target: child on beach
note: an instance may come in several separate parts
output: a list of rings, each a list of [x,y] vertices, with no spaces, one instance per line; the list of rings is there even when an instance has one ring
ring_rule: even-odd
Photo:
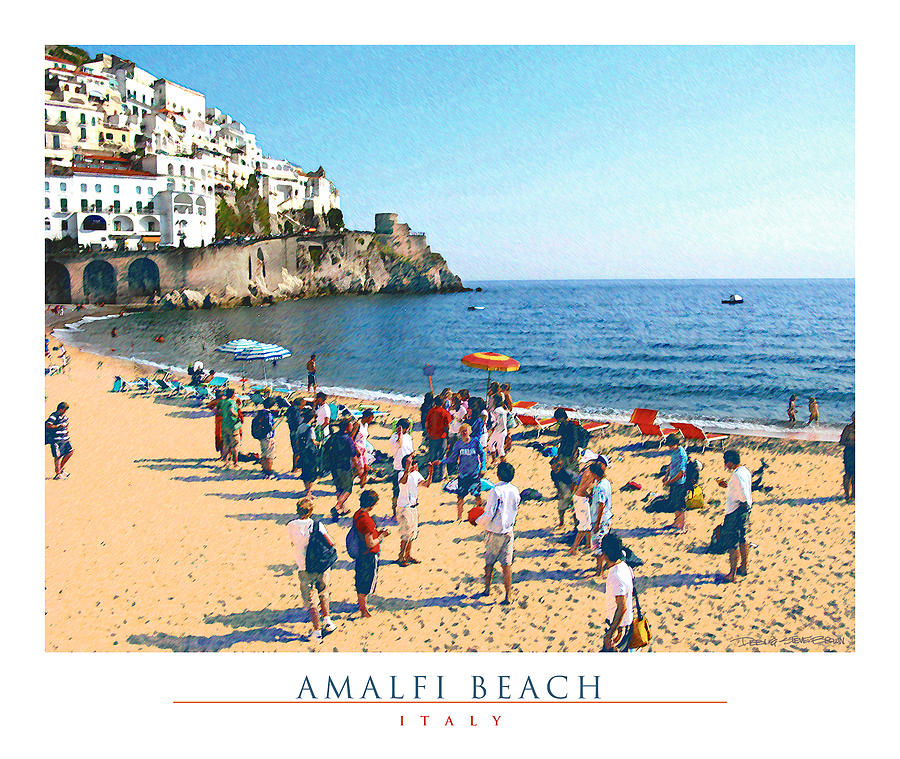
[[[514,541],[514,527],[520,502],[520,494],[517,488],[511,484],[515,474],[513,466],[507,462],[502,462],[498,465],[497,472],[500,483],[488,493],[486,510],[475,523],[483,527],[485,540],[485,596],[490,595],[494,566],[498,561],[501,566],[505,591],[505,597],[501,605],[508,605],[510,601],[512,578],[512,568]]]
[[[231,388],[227,388],[225,394],[225,399],[221,406],[223,458],[226,470],[231,465],[238,469],[238,451],[243,417],[237,402],[234,397],[235,391]]]
[[[397,502],[399,494],[399,481],[403,468],[403,460],[406,455],[413,453],[414,449],[411,433],[411,424],[408,419],[403,418],[397,421],[396,429],[389,440],[390,449],[393,457],[392,488],[392,511],[395,519],[397,515]]]
[[[563,528],[565,513],[573,506],[573,496],[578,483],[578,477],[571,469],[564,466],[562,459],[557,456],[550,461],[551,471],[551,480],[556,487],[559,519],[558,527]]]
[[[360,508],[353,516],[353,529],[356,529],[364,545],[355,561],[355,584],[360,615],[362,618],[372,617],[367,605],[367,596],[374,592],[377,581],[380,547],[381,541],[390,534],[387,529],[379,530],[371,513],[378,500],[378,494],[372,490],[365,490],[360,497]]]
[[[796,402],[798,398],[796,394],[790,396],[787,412],[789,425],[789,426],[793,426],[796,421],[797,407]]]
[[[419,486],[428,488],[432,483],[434,468],[434,464],[429,462],[427,478],[423,477],[417,469],[414,454],[407,454],[403,460],[404,469],[399,481],[399,494],[397,504],[397,517],[399,526],[400,542],[398,561],[400,567],[421,563],[411,555],[411,544],[417,538],[419,520],[417,506]]]
[[[463,518],[463,504],[466,496],[471,494],[475,496],[476,505],[482,506],[481,479],[485,472],[485,453],[479,441],[473,437],[471,428],[467,423],[460,426],[460,438],[456,443],[445,459],[434,464],[442,463],[446,465],[451,462],[455,464],[457,469],[457,522],[461,522]]]
[[[64,469],[65,465],[74,453],[69,437],[67,411],[69,407],[66,402],[59,402],[56,411],[49,416],[45,423],[45,440],[51,447],[51,453],[54,459],[55,475],[53,479],[58,480],[68,478],[68,474]]]
[[[330,570],[316,572],[307,567],[307,556],[314,529],[318,530],[330,546],[334,545],[323,524],[313,519],[313,504],[307,497],[297,502],[296,506],[297,518],[287,524],[287,530],[293,546],[298,572],[298,577],[303,603],[308,608],[313,629],[313,640],[321,644],[323,638],[323,627],[325,632],[332,632],[337,629],[329,614],[329,590]]]
[[[505,461],[506,449],[506,440],[508,433],[508,424],[509,410],[505,407],[502,394],[498,391],[494,396],[494,406],[491,412],[491,419],[492,427],[486,449],[489,458],[487,466],[492,467],[498,461]]]

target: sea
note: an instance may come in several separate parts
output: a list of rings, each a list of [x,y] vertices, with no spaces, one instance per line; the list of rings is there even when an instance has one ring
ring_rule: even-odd
[[[461,365],[462,355],[488,350],[509,355],[522,364],[516,373],[492,374],[492,379],[510,382],[514,400],[537,401],[539,411],[565,405],[584,417],[625,421],[635,407],[658,409],[660,419],[696,422],[711,430],[777,432],[784,429],[789,395],[798,394],[798,418],[805,421],[809,396],[817,398],[825,440],[848,421],[855,403],[855,284],[853,279],[751,280],[611,280],[470,282],[483,291],[433,295],[383,294],[321,297],[238,309],[140,312],[113,319],[89,317],[55,333],[71,345],[152,366],[182,370],[198,359],[221,375],[267,381],[286,388],[306,388],[306,360],[316,353],[320,390],[363,398],[420,402],[429,388],[425,364],[434,366],[434,388],[464,388],[483,396],[487,373]],[[274,364],[238,362],[215,347],[238,337],[284,345],[293,355]],[[726,305],[720,302],[734,292],[744,297],[741,305]]]

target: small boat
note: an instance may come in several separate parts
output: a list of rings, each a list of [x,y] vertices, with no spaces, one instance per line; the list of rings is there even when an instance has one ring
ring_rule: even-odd
[[[470,306],[466,309],[469,311],[478,311],[483,310],[486,308],[483,306]]]
[[[722,304],[728,304],[730,305],[743,303],[744,301],[743,296],[736,294],[731,294],[728,298],[721,301]]]

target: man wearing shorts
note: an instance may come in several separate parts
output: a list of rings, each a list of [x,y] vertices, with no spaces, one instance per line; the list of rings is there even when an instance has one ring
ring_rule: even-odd
[[[341,421],[339,429],[326,444],[330,447],[330,463],[332,476],[336,491],[337,502],[332,510],[332,516],[336,518],[348,512],[344,505],[352,490],[354,474],[353,462],[357,455],[357,448],[348,431],[353,423],[352,417]]]
[[[263,408],[255,412],[264,419],[264,429],[268,430],[264,437],[259,439],[260,447],[260,461],[263,477],[268,478],[274,476],[273,464],[275,456],[275,424],[274,415],[271,410],[272,402],[271,398],[265,398],[263,402]]]
[[[629,566],[624,561],[624,549],[621,539],[614,533],[608,533],[601,542],[603,559],[610,569],[605,586],[606,614],[607,627],[603,641],[602,652],[628,652],[633,626],[633,574]]]
[[[312,519],[313,506],[309,498],[296,502],[297,518],[286,525],[293,547],[298,570],[298,576],[303,604],[308,608],[313,628],[313,639],[319,643],[323,640],[323,626],[326,633],[338,629],[329,616],[329,596],[328,589],[330,577],[330,569],[320,573],[307,572],[306,567],[306,554],[313,528],[320,530],[329,543],[333,543],[323,524]]]
[[[515,473],[513,466],[507,462],[501,462],[496,469],[500,484],[488,492],[486,510],[475,523],[484,528],[485,542],[485,596],[490,595],[494,566],[499,561],[502,571],[506,598],[500,603],[507,606],[510,602],[514,536],[514,527],[520,501],[519,490],[511,484]]]
[[[593,526],[591,518],[591,505],[590,500],[594,487],[602,478],[604,470],[595,458],[586,468],[582,470],[581,477],[573,497],[577,533],[569,551],[569,555],[575,555],[582,541],[588,541]]]
[[[225,468],[229,468],[229,461],[234,468],[238,468],[237,451],[240,440],[242,421],[242,415],[234,396],[233,388],[227,388],[225,394],[225,401],[221,404],[222,422],[222,435],[223,457],[225,464]]]
[[[609,533],[612,516],[611,497],[611,484],[605,475],[609,465],[609,459],[604,455],[599,455],[594,465],[603,470],[595,484],[592,491],[591,511],[592,529],[590,541],[592,552],[597,561],[596,574],[601,577],[605,562],[602,552],[602,539]]]
[[[457,523],[462,521],[464,499],[468,495],[474,495],[477,506],[482,506],[481,485],[481,479],[485,471],[485,453],[478,439],[472,437],[472,429],[467,423],[460,426],[460,439],[456,442],[446,458],[434,464],[455,464],[457,469]]]
[[[308,377],[307,379],[308,383],[307,392],[316,392],[317,388],[316,381],[316,354],[311,354],[310,358],[306,364],[306,368],[308,373]]]
[[[56,411],[51,414],[46,421],[45,426],[46,431],[45,436],[51,447],[51,453],[54,459],[55,473],[54,480],[65,479],[69,476],[64,470],[64,466],[74,453],[69,437],[67,411],[69,407],[67,403],[62,402],[57,405]]]
[[[558,456],[551,459],[551,480],[556,486],[560,529],[564,526],[564,518],[566,511],[572,508],[574,493],[578,483],[578,478],[572,470],[564,465],[563,461]]]
[[[747,536],[749,515],[752,507],[751,474],[747,467],[740,464],[740,453],[736,450],[731,449],[724,452],[724,464],[726,469],[732,473],[730,479],[727,483],[723,477],[718,480],[719,485],[727,488],[725,502],[725,516],[721,534],[722,543],[729,553],[730,573],[720,578],[724,582],[734,582],[737,575],[747,576],[749,546]],[[737,562],[739,552],[741,559],[740,567]]]
[[[398,562],[400,567],[421,563],[411,555],[411,546],[418,534],[419,519],[417,506],[419,486],[428,488],[432,483],[434,468],[433,462],[428,464],[428,478],[423,477],[417,469],[414,454],[408,454],[403,458],[404,470],[399,480],[399,494],[397,504],[397,514],[400,536],[400,544]]]
[[[665,440],[665,445],[670,448],[672,452],[669,465],[662,484],[669,488],[669,497],[670,507],[675,514],[674,522],[671,526],[677,533],[681,534],[685,532],[686,471],[688,459],[687,453],[680,438],[674,434],[669,434]]]
[[[381,541],[390,534],[387,529],[379,530],[373,518],[371,513],[378,500],[378,494],[373,490],[365,490],[360,497],[360,509],[353,515],[353,528],[357,530],[363,541],[363,547],[355,561],[355,584],[358,600],[358,605],[361,617],[372,617],[367,607],[367,598],[375,589],[377,581],[380,546]]]
[[[392,513],[396,518],[397,504],[399,493],[399,480],[404,468],[402,462],[406,455],[413,453],[414,448],[411,433],[411,423],[407,418],[402,418],[397,421],[395,430],[389,440],[392,459]]]

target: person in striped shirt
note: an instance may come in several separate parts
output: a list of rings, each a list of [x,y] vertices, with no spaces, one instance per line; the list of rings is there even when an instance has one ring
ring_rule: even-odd
[[[69,437],[67,411],[69,407],[67,403],[62,402],[57,405],[57,410],[49,416],[45,424],[47,442],[51,447],[51,452],[54,459],[55,471],[54,479],[66,479],[69,475],[63,468],[74,452]]]

